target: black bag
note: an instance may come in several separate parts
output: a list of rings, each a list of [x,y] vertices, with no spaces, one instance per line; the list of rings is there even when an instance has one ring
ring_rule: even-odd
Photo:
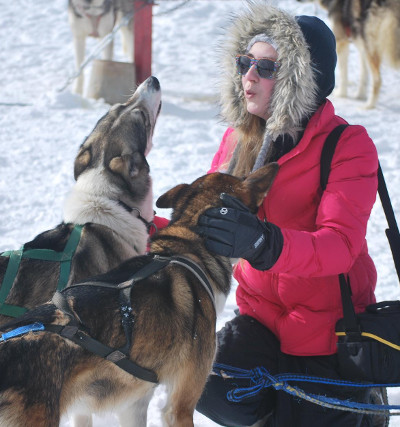
[[[376,384],[391,384],[400,383],[400,301],[386,301],[368,306],[364,312],[356,315],[354,309],[351,298],[351,287],[343,273],[339,277],[344,317],[337,322],[336,327],[339,367],[341,375],[348,380],[364,381]],[[378,174],[378,191],[389,227],[386,231],[393,257],[397,274],[400,279],[400,236],[395,217],[381,168],[379,165]],[[349,125],[341,125],[334,129],[326,140],[321,156],[321,186],[323,190],[326,188],[331,162],[336,145],[342,132]]]
[[[341,375],[347,379],[372,382],[378,384],[400,383],[400,301],[386,301],[368,306],[364,312],[356,315],[357,331],[350,331],[345,318],[339,320],[336,325],[336,333],[338,337],[338,357]]]

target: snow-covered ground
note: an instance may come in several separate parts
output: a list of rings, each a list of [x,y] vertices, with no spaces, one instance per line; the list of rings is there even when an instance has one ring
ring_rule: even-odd
[[[0,36],[2,44],[0,51],[0,250],[16,249],[40,232],[53,227],[61,221],[63,200],[73,183],[73,162],[79,146],[109,106],[101,101],[90,100],[74,95],[71,87],[59,92],[74,70],[74,61],[72,39],[67,19],[67,0],[0,0]],[[163,93],[163,108],[155,131],[154,146],[149,158],[153,178],[155,199],[166,190],[181,182],[190,182],[207,171],[225,127],[219,120],[215,102],[217,95],[215,84],[221,68],[216,59],[216,44],[230,12],[243,7],[241,0],[192,0],[172,12],[167,12],[182,2],[159,0],[153,8],[153,73],[160,81]],[[400,76],[397,71],[384,67],[382,89],[377,107],[373,110],[363,110],[360,101],[331,97],[338,113],[350,122],[364,125],[376,144],[394,208],[399,218],[400,206]],[[379,201],[374,208],[368,230],[368,242],[371,254],[377,266],[379,277],[377,296],[379,300],[399,299],[399,285],[384,232],[386,223]],[[298,14],[317,14],[329,24],[325,13],[312,3],[301,4],[293,0],[280,0],[278,5]],[[165,393],[161,386],[150,404],[148,426],[161,426],[159,410],[165,404]],[[355,92],[359,69],[357,53],[352,49],[350,59],[351,92]],[[218,322],[220,326],[232,316],[236,304],[233,292]],[[117,422],[112,415],[95,416],[95,426],[116,426]],[[215,426],[213,422],[196,413],[195,424],[199,426]],[[119,34],[116,40],[115,59],[124,61]],[[394,388],[390,393],[390,403],[400,404],[400,391]],[[87,52],[92,51],[98,41],[90,38]],[[390,426],[400,425],[400,420],[393,418]],[[85,71],[87,82],[90,77],[91,65]],[[69,426],[68,418],[63,419],[62,426]],[[170,213],[159,211],[164,216]]]

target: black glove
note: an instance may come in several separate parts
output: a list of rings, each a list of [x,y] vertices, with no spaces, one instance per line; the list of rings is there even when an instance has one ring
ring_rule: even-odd
[[[221,193],[221,198],[225,207],[221,208],[211,208],[207,210],[199,217],[198,226],[198,233],[206,238],[206,246],[208,250],[217,254],[233,258],[242,258],[247,260],[255,268],[259,270],[265,270],[270,268],[274,265],[282,250],[283,244],[283,237],[279,228],[273,224],[261,221],[256,215],[252,214],[246,206],[239,200],[225,193]]]

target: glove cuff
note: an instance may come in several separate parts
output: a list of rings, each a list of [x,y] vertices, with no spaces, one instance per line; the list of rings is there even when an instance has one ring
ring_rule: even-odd
[[[283,247],[283,235],[279,227],[271,223],[265,223],[266,242],[258,254],[250,260],[248,260],[251,266],[256,269],[262,271],[270,269],[274,265],[278,259],[282,251]]]

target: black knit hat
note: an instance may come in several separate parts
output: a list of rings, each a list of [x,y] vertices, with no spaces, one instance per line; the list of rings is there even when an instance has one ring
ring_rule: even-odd
[[[318,104],[321,104],[326,97],[331,93],[335,85],[335,69],[337,60],[336,51],[336,41],[334,35],[327,25],[321,20],[314,16],[308,16],[302,15],[295,18],[300,27],[308,45],[311,55],[312,63],[312,67],[315,73],[315,77],[318,87]]]

